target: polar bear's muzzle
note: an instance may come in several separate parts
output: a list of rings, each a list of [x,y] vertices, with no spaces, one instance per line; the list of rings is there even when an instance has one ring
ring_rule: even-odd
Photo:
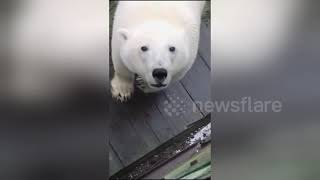
[[[157,84],[151,84],[152,87],[160,88],[165,87],[168,85],[166,84],[159,83]]]
[[[156,85],[163,85],[163,83],[167,77],[168,73],[166,69],[162,68],[157,68],[153,70],[152,75],[156,83]]]
[[[135,86],[137,87],[141,90],[146,93],[155,92],[162,90],[168,87],[169,83],[169,80],[167,83],[166,81],[169,77],[163,77],[161,76],[165,76],[165,71],[159,70],[161,71],[156,71],[153,73],[155,77],[153,77],[153,81],[150,82],[146,80],[142,77],[136,74],[135,82]],[[158,80],[155,79],[158,78]],[[167,75],[168,76],[168,72]]]

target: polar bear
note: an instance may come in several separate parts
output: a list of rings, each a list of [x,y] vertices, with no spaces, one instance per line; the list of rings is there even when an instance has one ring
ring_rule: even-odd
[[[113,97],[122,102],[128,100],[133,95],[135,76],[136,74],[143,83],[142,90],[147,93],[161,90],[168,87],[168,85],[181,79],[191,67],[195,60],[198,49],[201,19],[201,15],[206,1],[120,1],[115,12],[112,35],[111,50],[115,73],[111,83],[111,92]]]

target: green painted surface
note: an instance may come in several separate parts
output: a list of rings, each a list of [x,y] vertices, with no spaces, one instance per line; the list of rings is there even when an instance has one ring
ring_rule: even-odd
[[[205,179],[210,177],[211,173],[211,146],[209,145],[203,149],[198,153],[194,155],[188,160],[180,165],[163,178],[166,179]]]

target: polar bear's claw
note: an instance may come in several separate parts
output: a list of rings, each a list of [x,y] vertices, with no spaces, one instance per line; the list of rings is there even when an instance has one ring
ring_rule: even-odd
[[[116,101],[122,102],[126,102],[131,99],[132,93],[130,92],[120,92],[122,93],[118,92],[120,93],[115,92],[115,90],[113,89],[111,90],[113,99],[117,100]]]
[[[122,102],[127,102],[131,97],[133,93],[134,89],[133,83],[132,82],[123,80],[117,77],[115,77],[111,82],[111,89],[112,97],[116,100]]]

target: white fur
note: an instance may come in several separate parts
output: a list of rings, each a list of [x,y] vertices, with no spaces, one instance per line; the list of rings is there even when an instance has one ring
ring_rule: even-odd
[[[115,69],[115,76],[111,83],[113,97],[120,100],[127,99],[133,94],[134,74],[136,74],[145,81],[147,87],[144,92],[151,92],[158,91],[165,88],[156,88],[149,85],[155,83],[152,73],[153,69],[158,68],[165,68],[168,72],[167,78],[163,83],[168,85],[181,79],[191,67],[196,57],[198,47],[201,18],[201,14],[205,1],[121,1],[118,5],[115,15],[112,36],[112,58]],[[149,46],[147,52],[142,52],[140,48],[145,45]],[[174,46],[177,50],[173,53],[169,51],[169,46]]]

